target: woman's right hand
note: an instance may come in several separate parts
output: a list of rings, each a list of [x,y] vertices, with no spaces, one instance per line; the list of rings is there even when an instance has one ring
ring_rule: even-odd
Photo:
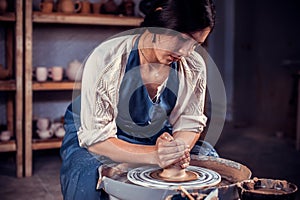
[[[186,145],[184,141],[180,140],[175,140],[169,133],[165,132],[158,138],[156,142],[157,154],[157,160],[158,164],[161,168],[165,168],[170,165],[175,164],[182,161],[183,160],[189,160],[189,154],[190,148],[189,150],[189,145]]]

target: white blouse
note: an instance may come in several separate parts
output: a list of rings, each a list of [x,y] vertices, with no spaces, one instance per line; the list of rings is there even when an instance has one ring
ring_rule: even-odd
[[[86,60],[83,72],[81,91],[81,125],[78,132],[79,143],[81,147],[88,147],[98,142],[103,141],[111,137],[116,137],[117,129],[116,120],[118,113],[117,107],[119,98],[119,89],[124,75],[128,57],[133,47],[134,40],[137,35],[130,35],[128,36],[123,36],[108,40],[97,47]],[[204,114],[204,109],[206,85],[206,68],[204,60],[198,53],[194,51],[187,57],[180,59],[178,67],[178,74],[179,84],[177,101],[169,117],[169,121],[173,128],[173,132],[184,131],[202,132],[206,124],[207,118]]]

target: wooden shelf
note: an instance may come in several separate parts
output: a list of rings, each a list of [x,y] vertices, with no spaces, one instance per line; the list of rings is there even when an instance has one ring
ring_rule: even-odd
[[[32,87],[34,91],[43,91],[60,90],[67,90],[80,89],[80,83],[68,81],[56,82],[49,81],[47,82],[33,82],[33,83]]]
[[[0,21],[15,22],[16,20],[15,13],[7,12],[8,13],[0,14]]]
[[[0,83],[0,91],[15,91],[16,89],[16,81],[14,80],[1,80]]]
[[[27,0],[25,1],[17,0],[25,3],[24,25],[25,37],[24,45],[25,49],[24,58],[25,73],[24,78],[24,107],[25,119],[23,122],[25,131],[25,147],[24,152],[25,156],[25,176],[27,177],[32,175],[32,150],[38,150],[60,148],[62,143],[62,139],[56,138],[46,139],[48,140],[35,139],[32,134],[33,100],[33,95],[41,91],[66,91],[79,90],[81,86],[80,82],[64,80],[60,82],[47,81],[45,82],[38,82],[32,79],[33,65],[33,30],[39,28],[44,25],[54,27],[60,27],[60,25],[70,25],[87,26],[91,25],[96,26],[102,26],[103,30],[108,26],[121,28],[125,27],[129,29],[132,27],[139,27],[141,22],[144,20],[140,17],[132,17],[112,15],[102,14],[69,14],[57,12],[49,13],[36,12],[32,10],[33,0]]]
[[[60,148],[62,143],[62,139],[57,138],[53,138],[51,139],[44,139],[46,140],[38,139],[33,139],[32,142],[32,150],[42,150],[49,149]]]
[[[119,26],[132,26],[136,27],[140,25],[144,18],[134,17],[120,16],[104,14],[75,14],[55,13],[51,13],[47,14],[39,12],[33,12],[33,22],[38,23],[54,23],[71,24],[92,25],[98,25]]]
[[[23,0],[11,0],[9,3],[9,7],[14,8],[13,12],[8,12],[0,14],[0,26],[4,31],[4,37],[1,36],[1,38],[4,42],[3,54],[5,59],[5,67],[1,66],[2,76],[6,75],[6,72],[9,72],[9,75],[13,74],[13,78],[9,79],[0,80],[0,91],[7,92],[6,109],[7,129],[14,133],[13,136],[15,138],[7,142],[0,142],[0,152],[15,152],[16,156],[16,173],[17,177],[23,177],[23,123],[24,119],[23,110],[23,90],[24,92],[23,83],[23,69],[24,65],[23,60],[24,56],[23,51]]]
[[[10,140],[6,142],[0,142],[0,152],[7,152],[16,151],[17,147],[16,149],[16,145],[15,140]]]

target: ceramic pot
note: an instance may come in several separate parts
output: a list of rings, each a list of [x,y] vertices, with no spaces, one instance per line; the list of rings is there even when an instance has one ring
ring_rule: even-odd
[[[37,127],[40,131],[44,131],[49,129],[50,127],[50,120],[47,118],[38,118],[37,121]]]
[[[3,131],[2,131],[0,136],[0,140],[3,141],[9,141],[11,137],[11,132],[7,130]]]
[[[66,72],[66,74],[69,80],[73,81],[77,80],[77,81],[81,80],[82,72],[82,66],[81,68],[82,63],[75,59],[76,60],[71,61],[68,66]]]
[[[2,14],[6,12],[7,8],[7,1],[5,0],[0,0],[0,14]]]
[[[80,13],[85,14],[87,14],[91,12],[91,3],[89,1],[85,0],[81,1],[83,2],[80,2],[81,6]]]
[[[71,0],[59,0],[58,5],[58,10],[59,12],[70,13],[74,13],[80,11],[81,7],[81,5],[79,1],[74,2]]]
[[[65,134],[65,129],[62,127],[61,127],[57,129],[54,134],[55,134],[55,136],[59,138],[63,138]]]
[[[40,138],[41,139],[48,139],[52,137],[53,136],[53,132],[49,129],[50,130],[37,130],[36,132]]]
[[[101,13],[108,14],[117,14],[118,12],[118,5],[113,1],[115,0],[107,0],[103,5],[101,8]]]
[[[51,125],[51,130],[54,134],[56,137],[60,138],[64,137],[65,133],[65,130],[62,123],[58,122],[54,123]]]
[[[47,2],[41,2],[40,5],[40,11],[44,13],[51,13],[53,10],[53,2],[49,2],[45,1]]]

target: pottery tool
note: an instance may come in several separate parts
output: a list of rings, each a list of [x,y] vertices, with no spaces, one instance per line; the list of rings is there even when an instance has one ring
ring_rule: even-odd
[[[184,187],[180,186],[179,185],[179,190],[180,190],[187,196],[189,200],[194,200],[194,199],[191,195]]]

